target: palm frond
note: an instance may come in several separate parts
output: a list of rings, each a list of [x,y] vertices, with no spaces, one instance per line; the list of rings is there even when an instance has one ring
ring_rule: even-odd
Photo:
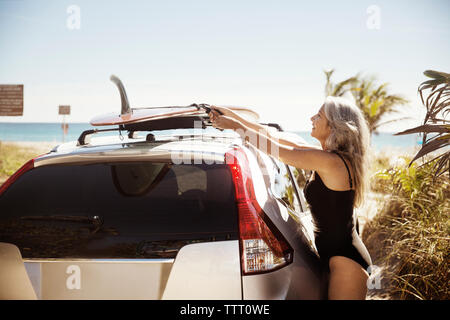
[[[424,133],[422,132],[431,133],[443,133],[450,132],[450,126],[440,125],[435,125],[425,124],[427,125],[422,125],[417,127],[405,130],[401,132],[396,133],[393,135],[403,135],[415,133]]]
[[[436,164],[434,170],[435,170],[435,174],[434,179],[435,179],[443,174],[448,170],[450,175],[450,153],[448,152],[444,154],[443,154],[439,160]],[[447,165],[447,168],[444,167]]]
[[[377,123],[374,127],[375,130],[382,126],[386,125],[386,124],[402,121],[406,120],[410,120],[413,118],[408,116],[407,117],[403,117],[386,121],[381,123]]]
[[[332,91],[332,95],[335,96],[343,96],[348,90],[347,86],[357,82],[358,80],[358,78],[356,77],[352,77],[340,82],[335,85]]]
[[[422,146],[422,147],[412,160],[411,159],[410,165],[417,159],[422,157],[427,154],[435,151],[450,144],[449,140],[443,140],[433,139],[433,140],[429,142]]]
[[[444,72],[431,70],[426,70],[425,72],[424,70],[424,75],[430,78],[437,79],[438,79],[442,81],[448,81],[446,82],[450,83],[450,74]]]

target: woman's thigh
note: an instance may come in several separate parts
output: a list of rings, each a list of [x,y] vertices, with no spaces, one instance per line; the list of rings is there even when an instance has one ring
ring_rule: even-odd
[[[367,284],[368,274],[359,263],[349,258],[341,256],[334,256],[329,259],[330,275],[328,294],[329,299],[343,299],[348,300],[361,299],[365,299],[367,292]]]

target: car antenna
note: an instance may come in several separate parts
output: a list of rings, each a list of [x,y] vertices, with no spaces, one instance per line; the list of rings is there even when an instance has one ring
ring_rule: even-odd
[[[126,93],[125,89],[122,82],[121,81],[117,76],[111,74],[110,79],[113,83],[115,83],[119,90],[121,98],[121,115],[130,114],[132,113]]]

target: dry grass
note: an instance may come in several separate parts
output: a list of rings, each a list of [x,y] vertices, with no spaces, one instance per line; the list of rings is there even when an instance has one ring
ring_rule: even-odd
[[[383,268],[382,285],[384,292],[394,299],[450,299],[449,276],[450,220],[450,187],[448,174],[443,176],[435,182],[432,181],[433,173],[432,169],[433,163],[420,168],[414,163],[410,168],[406,167],[409,159],[406,158],[402,165],[392,167],[378,172],[372,179],[372,190],[389,195],[377,215],[365,225],[362,235],[363,240],[372,256],[373,263]],[[388,165],[388,159],[379,159],[381,166]]]
[[[0,142],[0,185],[11,175],[25,163],[29,160],[37,156],[47,152],[52,148],[48,143],[22,143],[4,142]]]

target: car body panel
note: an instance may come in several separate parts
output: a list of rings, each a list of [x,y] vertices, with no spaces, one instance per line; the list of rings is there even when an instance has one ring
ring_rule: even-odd
[[[224,154],[235,144],[225,139],[226,143],[218,141],[210,141],[182,140],[180,141],[173,141],[153,143],[123,143],[118,145],[108,146],[80,147],[70,151],[49,153],[35,159],[34,164],[35,167],[54,164],[83,163],[89,163],[108,161],[125,161],[138,160],[161,161],[171,160],[176,164],[184,163],[187,164],[201,163],[202,160],[208,163],[224,163]]]
[[[178,253],[173,266],[164,292],[163,299],[178,300],[178,299],[229,300],[242,299],[239,245],[238,240],[206,243],[192,244],[184,246]]]
[[[313,227],[309,210],[298,213],[287,207],[274,194],[271,188],[274,178],[272,173],[276,170],[271,159],[259,151],[253,149],[253,153],[247,150],[246,154],[251,165],[256,197],[264,212],[294,249],[294,258],[292,263],[278,270],[263,274],[243,276],[243,298],[252,300],[267,299],[322,299],[324,294],[324,279],[319,260],[318,254],[313,241]],[[256,161],[259,156],[260,162]]]
[[[243,276],[243,300],[285,300],[289,299],[306,300],[316,300],[322,298],[323,292],[321,288],[322,279],[312,272],[307,264],[302,263],[298,261],[299,256],[294,256],[294,263],[275,271],[264,274],[252,275]]]
[[[35,300],[37,297],[34,290],[25,268],[20,250],[16,245],[4,242],[0,242],[0,300]]]
[[[150,260],[128,259],[95,259],[91,260],[85,259],[26,259],[24,263],[38,299],[47,300],[61,299],[65,300],[92,299],[161,299],[174,259],[154,259]]]

